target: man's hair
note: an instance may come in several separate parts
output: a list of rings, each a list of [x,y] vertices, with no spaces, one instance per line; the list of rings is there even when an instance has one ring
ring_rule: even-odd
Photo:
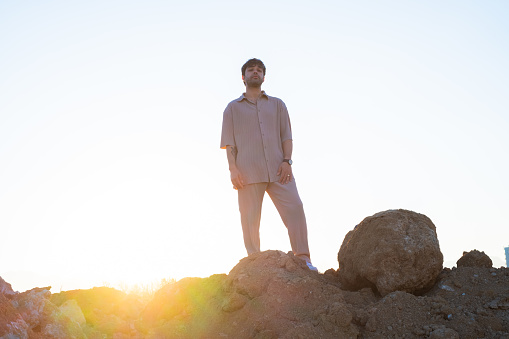
[[[263,69],[263,74],[265,77],[266,73],[266,68],[262,61],[258,59],[254,58],[253,58],[249,60],[241,67],[242,76],[245,76],[245,72],[248,67],[257,66],[258,66]]]

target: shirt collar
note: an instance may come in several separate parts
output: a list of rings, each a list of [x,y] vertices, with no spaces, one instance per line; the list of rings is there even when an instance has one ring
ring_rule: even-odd
[[[247,96],[246,98],[245,93],[244,93],[236,100],[239,102],[240,102],[245,99],[246,100],[247,100]],[[268,98],[268,96],[265,92],[265,91],[262,90],[261,93],[261,97],[265,97]]]

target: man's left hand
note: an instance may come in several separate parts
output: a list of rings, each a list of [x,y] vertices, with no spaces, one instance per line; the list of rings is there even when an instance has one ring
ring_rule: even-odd
[[[282,162],[279,167],[278,170],[277,175],[279,175],[280,176],[279,183],[284,184],[285,184],[289,183],[292,179],[292,170],[291,165],[286,162]]]

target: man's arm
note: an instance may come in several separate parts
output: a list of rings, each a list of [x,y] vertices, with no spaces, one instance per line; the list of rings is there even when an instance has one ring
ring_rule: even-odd
[[[292,154],[293,150],[293,141],[290,139],[283,141],[282,145],[284,157],[284,159],[291,159]]]
[[[236,147],[235,146],[227,145],[226,147],[228,163],[229,163],[229,168],[231,175],[231,181],[235,189],[242,189],[244,186],[244,181],[240,172],[237,167],[236,163],[236,159],[238,151]]]
[[[291,181],[292,177],[292,170],[291,165],[286,162],[282,162],[279,167],[278,169],[277,176],[278,174],[280,176],[279,181],[281,184],[286,184]],[[284,159],[291,159],[292,154],[293,150],[293,143],[291,139],[286,139],[282,144]]]

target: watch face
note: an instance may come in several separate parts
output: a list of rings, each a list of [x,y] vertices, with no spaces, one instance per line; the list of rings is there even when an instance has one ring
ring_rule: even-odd
[[[293,164],[293,161],[290,159],[286,160],[285,158],[285,161],[291,165]]]

